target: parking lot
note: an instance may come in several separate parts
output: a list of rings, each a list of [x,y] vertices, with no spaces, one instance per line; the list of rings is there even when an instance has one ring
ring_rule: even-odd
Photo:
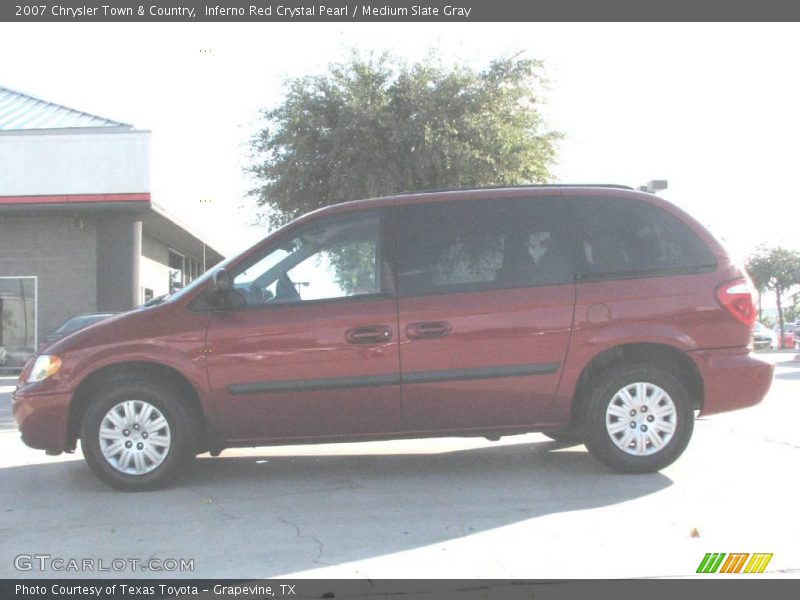
[[[692,577],[706,552],[774,553],[765,576],[797,577],[800,572],[800,509],[797,466],[800,460],[800,364],[793,353],[768,353],[763,356],[776,364],[775,381],[767,399],[758,407],[698,420],[690,447],[680,460],[659,474],[620,476],[595,463],[583,446],[564,447],[538,434],[507,437],[499,441],[449,439],[228,450],[219,457],[202,456],[178,486],[159,492],[124,494],[110,489],[91,475],[78,453],[50,458],[21,444],[10,413],[11,379],[0,379],[0,577],[170,577],[543,578]],[[192,561],[192,569],[157,572],[131,567],[131,561]],[[52,560],[90,559],[97,572],[52,570]],[[17,559],[20,555],[48,555],[48,568]]]

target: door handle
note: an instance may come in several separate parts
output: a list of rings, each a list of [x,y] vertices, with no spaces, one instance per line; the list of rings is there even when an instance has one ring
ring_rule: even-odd
[[[345,337],[347,342],[353,344],[370,344],[386,342],[390,341],[392,336],[390,327],[383,325],[367,326],[350,329],[346,332]]]
[[[451,332],[451,325],[447,322],[418,322],[408,324],[406,328],[406,333],[409,339],[427,339],[445,337]]]

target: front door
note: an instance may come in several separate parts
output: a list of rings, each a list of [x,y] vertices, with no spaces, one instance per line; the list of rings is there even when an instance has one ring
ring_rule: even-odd
[[[304,437],[373,434],[397,429],[401,420],[400,403],[397,308],[386,261],[382,257],[382,214],[378,211],[360,211],[322,218],[300,225],[231,269],[234,286],[228,309],[213,313],[207,333],[207,367],[220,431],[225,439],[238,441]]]

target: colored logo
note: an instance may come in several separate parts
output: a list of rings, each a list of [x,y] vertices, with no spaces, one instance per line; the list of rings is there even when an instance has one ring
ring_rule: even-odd
[[[706,553],[696,571],[698,573],[743,573],[747,574],[752,573],[763,573],[773,556],[773,553],[731,553],[726,555],[725,553]]]

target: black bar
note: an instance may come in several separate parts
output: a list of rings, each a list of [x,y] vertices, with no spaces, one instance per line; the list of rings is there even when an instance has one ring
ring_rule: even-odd
[[[800,3],[783,0],[760,0],[756,2],[742,2],[726,0],[525,0],[421,0],[416,4],[395,0],[368,2],[361,0],[258,0],[244,1],[150,0],[146,2],[133,2],[126,0],[68,0],[51,2],[40,0],[14,0],[0,3],[0,21],[23,22],[344,22],[495,22],[526,21],[530,22],[579,21],[609,22],[674,21],[680,22],[795,21],[800,20]]]
[[[800,589],[800,579],[770,579],[763,577],[748,579],[734,577],[722,580],[710,575],[700,579],[682,580],[423,580],[416,579],[398,580],[345,580],[193,580],[189,579],[137,580],[0,580],[0,597],[5,600],[26,598],[40,600],[74,600],[92,598],[107,600],[160,600],[174,598],[204,600],[258,600],[355,599],[359,600],[397,598],[404,600],[475,600],[489,598],[523,600],[573,600],[577,598],[613,598],[617,600],[672,600],[676,598],[688,600],[717,597],[733,600],[757,598],[796,598]],[[40,591],[20,592],[17,585]],[[251,593],[269,587],[270,593]]]

